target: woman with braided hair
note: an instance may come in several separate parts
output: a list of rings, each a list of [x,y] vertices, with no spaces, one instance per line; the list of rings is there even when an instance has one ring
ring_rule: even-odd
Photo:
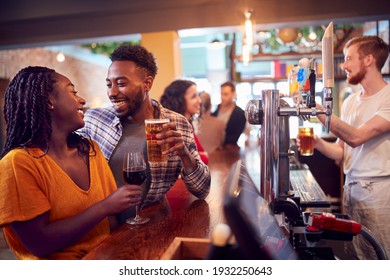
[[[141,190],[135,185],[128,185],[118,188],[108,165],[97,144],[91,140],[77,135],[75,131],[84,126],[83,107],[85,100],[78,95],[75,87],[68,78],[46,67],[33,66],[24,68],[12,79],[5,93],[4,112],[6,127],[6,143],[1,155],[0,166],[1,173],[0,180],[0,224],[10,248],[19,259],[80,259],[109,235],[116,225],[115,215],[140,203]]]

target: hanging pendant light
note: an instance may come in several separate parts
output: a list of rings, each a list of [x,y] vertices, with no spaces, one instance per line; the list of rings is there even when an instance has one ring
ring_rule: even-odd
[[[246,14],[245,15],[244,34],[242,50],[242,57],[243,63],[246,67],[247,66],[251,60],[251,52],[253,47],[254,41],[254,34],[253,23],[251,19],[251,14],[252,16],[253,9],[251,9],[244,13]]]
[[[245,31],[244,38],[245,42],[244,44],[251,48],[252,47],[254,42],[253,27],[253,23],[251,19],[250,20],[253,10],[250,10],[245,13],[245,19],[246,17],[245,24]]]

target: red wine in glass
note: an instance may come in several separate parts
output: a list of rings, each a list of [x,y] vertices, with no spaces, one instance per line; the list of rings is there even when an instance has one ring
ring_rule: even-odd
[[[147,176],[146,171],[146,164],[144,158],[144,154],[141,152],[125,152],[123,160],[123,169],[122,167],[124,181],[129,184],[139,185],[143,185],[145,187],[143,184],[146,180]],[[127,219],[126,222],[127,224],[134,225],[144,224],[150,220],[149,218],[139,216],[139,207],[137,204],[136,209],[136,216],[132,219]]]
[[[132,167],[134,168],[129,168],[125,170],[123,170],[123,177],[126,183],[130,184],[141,185],[146,179],[146,170],[141,167]]]

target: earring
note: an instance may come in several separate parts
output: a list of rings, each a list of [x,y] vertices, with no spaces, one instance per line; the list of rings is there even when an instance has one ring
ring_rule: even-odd
[[[53,110],[54,108],[53,104],[52,106],[51,104],[50,109]]]

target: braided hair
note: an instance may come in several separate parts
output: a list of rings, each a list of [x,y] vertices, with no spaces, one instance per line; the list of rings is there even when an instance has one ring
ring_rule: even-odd
[[[49,94],[54,94],[55,90],[54,86],[57,81],[55,70],[39,66],[30,66],[20,70],[11,81],[5,93],[4,106],[4,116],[6,124],[6,142],[0,158],[2,158],[10,151],[18,147],[24,147],[28,153],[28,148],[35,147],[42,149],[44,152],[40,157],[46,155],[49,148],[49,141],[51,137],[52,130],[51,123],[51,114],[48,108]],[[93,147],[92,142],[72,132],[68,137],[68,146],[73,147],[77,147],[80,154],[89,154],[89,147]]]

